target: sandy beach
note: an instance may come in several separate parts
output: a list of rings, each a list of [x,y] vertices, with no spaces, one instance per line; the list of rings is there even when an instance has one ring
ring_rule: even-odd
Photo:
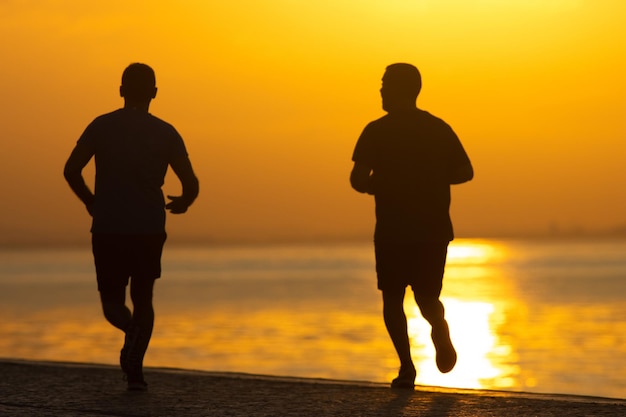
[[[50,362],[40,362],[0,359],[0,415],[12,417],[33,416],[199,416],[456,416],[626,416],[626,400],[589,397],[445,389],[433,387],[418,387],[414,390],[392,390],[385,385],[365,382],[291,378],[231,373],[217,373],[172,369],[148,368],[145,375],[150,387],[147,392],[127,392],[119,368],[105,365]]]

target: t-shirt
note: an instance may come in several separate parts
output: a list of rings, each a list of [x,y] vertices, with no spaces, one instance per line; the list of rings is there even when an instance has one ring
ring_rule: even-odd
[[[375,242],[386,242],[449,241],[453,239],[453,231],[449,213],[451,171],[471,162],[452,128],[442,120],[425,111],[416,109],[411,111],[388,114],[368,124],[359,138],[353,154],[353,161],[361,163],[372,168],[373,186],[376,208],[376,217]]]
[[[188,156],[183,140],[173,126],[146,112],[132,109],[120,109],[96,118],[86,129],[78,141],[79,145],[88,147],[95,156],[96,171],[95,186],[95,197],[91,233],[148,234],[164,233],[165,229],[165,200],[161,189],[169,163],[177,158]]]

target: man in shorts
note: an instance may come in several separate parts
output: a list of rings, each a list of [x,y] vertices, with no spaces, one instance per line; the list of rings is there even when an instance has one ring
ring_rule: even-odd
[[[125,341],[120,356],[120,365],[125,374],[129,390],[147,390],[143,375],[143,359],[152,334],[154,315],[152,300],[154,283],[161,273],[161,255],[166,236],[165,227],[166,209],[175,214],[185,213],[198,195],[199,186],[182,139],[174,127],[149,113],[149,106],[157,91],[154,70],[145,64],[133,63],[123,71],[120,94],[124,99],[124,107],[96,118],[82,134],[65,165],[64,175],[72,190],[85,205],[92,218],[92,246],[100,295],[104,316],[112,325],[125,332]],[[182,183],[182,196],[168,196],[170,203],[166,204],[161,188],[169,165]],[[81,172],[93,156],[96,164],[95,194],[85,183]],[[125,304],[126,288],[129,283],[133,312]]]
[[[442,374],[453,370],[457,356],[451,340],[440,297],[448,244],[454,237],[449,213],[450,197],[450,185],[466,182],[473,178],[473,169],[469,159],[457,136],[444,121],[416,107],[416,100],[421,88],[421,76],[417,68],[409,64],[399,63],[388,66],[382,80],[382,107],[388,114],[368,124],[359,138],[353,153],[354,166],[350,178],[352,187],[359,192],[374,195],[376,208],[375,251],[378,287],[382,292],[384,321],[400,360],[399,376],[390,385],[395,388],[413,388],[416,372],[411,356],[406,317],[403,308],[406,287],[410,285],[422,315],[432,326],[431,336],[436,350],[436,363]]]

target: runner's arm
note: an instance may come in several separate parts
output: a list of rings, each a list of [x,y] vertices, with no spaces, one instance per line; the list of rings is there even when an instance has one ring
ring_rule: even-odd
[[[64,169],[64,176],[70,187],[78,197],[85,205],[91,216],[92,213],[92,209],[95,198],[93,193],[86,184],[82,175],[82,171],[94,154],[89,148],[79,143],[73,150],[66,163]]]
[[[199,182],[194,172],[190,161],[188,157],[184,156],[176,159],[170,163],[170,165],[182,184],[182,196],[172,196],[168,195],[167,198],[171,200],[166,206],[166,209],[169,209],[172,214],[181,214],[186,212],[188,207],[194,202],[199,193]]]
[[[352,188],[361,193],[366,193],[372,195],[374,194],[373,183],[373,178],[372,169],[368,165],[361,162],[355,162],[350,176],[350,181]]]

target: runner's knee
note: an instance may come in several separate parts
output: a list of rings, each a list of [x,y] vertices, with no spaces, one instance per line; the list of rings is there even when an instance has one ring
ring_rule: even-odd
[[[106,319],[113,325],[118,328],[122,330],[126,330],[130,322],[132,317],[130,311],[124,304],[103,302],[102,305],[103,313]]]
[[[444,309],[443,305],[437,297],[424,297],[416,296],[415,299],[418,306],[423,317],[431,324],[436,323],[444,319]]]

